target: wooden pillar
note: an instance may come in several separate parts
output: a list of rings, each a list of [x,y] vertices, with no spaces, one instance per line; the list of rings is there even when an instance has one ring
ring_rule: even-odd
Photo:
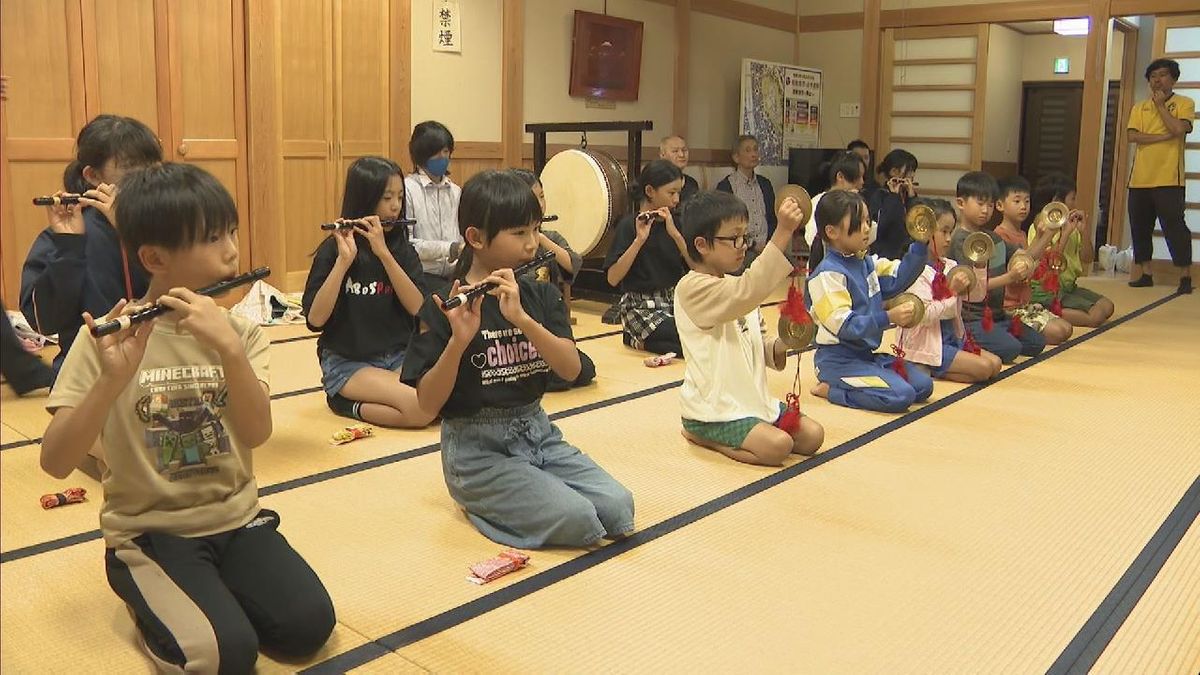
[[[521,167],[524,136],[523,121],[523,70],[524,0],[504,0],[502,7],[502,139],[503,165],[507,167]]]
[[[862,41],[863,45],[860,118],[860,137],[873,148],[877,148],[879,140],[875,136],[879,126],[878,121],[880,84],[880,42],[881,0],[864,0]]]
[[[673,107],[673,128],[664,135],[673,134],[686,138],[688,133],[689,111],[689,68],[691,0],[677,0],[675,6],[675,22],[676,44]]]
[[[794,5],[795,19],[793,30],[793,65],[799,65],[800,61],[800,12],[801,0],[796,0]]]
[[[1103,143],[1102,135],[1104,128],[1107,93],[1106,65],[1109,41],[1110,0],[1089,0],[1090,27],[1085,48],[1084,89],[1081,112],[1079,146],[1076,178],[1077,190],[1077,202],[1080,208],[1091,214],[1097,214]]]
[[[248,125],[253,134],[247,144],[249,172],[254,178],[249,185],[248,225],[253,245],[250,249],[251,266],[270,266],[275,276],[268,282],[286,290],[286,238],[280,211],[283,198],[281,155],[281,113],[277,85],[279,66],[279,18],[281,9],[277,0],[256,0],[246,4],[246,73],[246,91]]]
[[[391,157],[403,166],[409,163],[408,143],[412,132],[411,107],[412,61],[411,34],[411,0],[392,0],[390,7],[392,14],[392,29],[390,38],[392,67],[390,80],[391,94],[392,128],[390,135]],[[250,0],[252,4],[259,0]]]
[[[1130,147],[1126,140],[1126,132],[1135,92],[1139,82],[1136,72],[1139,33],[1136,26],[1123,21],[1117,21],[1119,28],[1123,33],[1123,56],[1120,91],[1118,106],[1113,158],[1113,169],[1111,173],[1112,186],[1110,192],[1110,203],[1106,243],[1124,249],[1124,235],[1127,225],[1127,186],[1130,162]]]

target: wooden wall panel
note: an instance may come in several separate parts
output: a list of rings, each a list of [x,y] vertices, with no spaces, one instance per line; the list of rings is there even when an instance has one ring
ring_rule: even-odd
[[[287,0],[280,15],[277,58],[280,65],[280,75],[276,83],[280,104],[282,190],[278,206],[263,214],[261,226],[278,231],[271,234],[283,239],[285,255],[272,284],[288,290],[302,289],[311,262],[310,255],[323,235],[316,225],[334,218],[338,215],[338,186],[342,179],[334,162],[334,100],[335,92],[334,53],[331,41],[334,31],[334,9],[332,0]]]
[[[86,0],[82,3],[84,50],[88,85],[87,118],[105,113],[129,116],[143,122],[160,137],[167,127],[160,115],[159,97],[156,63],[156,20],[154,3],[143,0]]]
[[[282,175],[284,185],[288,186],[278,217],[269,219],[268,225],[281,231],[286,243],[286,264],[272,283],[278,287],[297,291],[302,289],[312,260],[310,256],[325,235],[316,225],[338,215],[331,191],[327,187],[331,178],[331,164],[327,157],[289,158],[284,160]],[[313,189],[302,189],[302,186],[314,186]]]
[[[196,163],[219,178],[235,199],[242,224],[249,222],[246,130],[244,9],[242,0],[169,0],[166,4],[171,118],[171,143],[164,149],[168,159]],[[245,271],[251,266],[252,228],[246,227],[240,231],[240,266]]]
[[[32,197],[60,189],[63,170],[73,156],[74,139],[86,119],[81,17],[79,0],[0,0],[0,63],[9,79],[9,97],[0,107],[0,179],[4,198],[0,208],[0,292],[7,307],[18,306],[21,267],[34,238],[45,226],[45,215],[29,203]]]
[[[241,2],[226,0],[173,0],[168,4],[171,20],[172,98],[175,132],[178,139],[236,139],[237,102],[234,89],[235,78],[239,69],[234,61],[234,48],[242,42],[233,34],[234,10],[241,10]]]

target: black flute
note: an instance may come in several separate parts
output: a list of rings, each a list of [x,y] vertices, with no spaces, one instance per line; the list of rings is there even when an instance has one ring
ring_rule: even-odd
[[[133,324],[143,322],[170,311],[167,306],[156,304],[148,308],[129,314],[120,316],[115,319],[94,326],[90,331],[93,337],[100,337],[117,332]],[[199,295],[218,296],[236,287],[248,284],[267,277],[271,274],[270,268],[264,266],[247,273],[214,284],[196,291]]]
[[[410,226],[416,223],[415,219],[400,218],[392,219],[381,220],[380,223],[386,230],[397,225],[406,226]],[[343,230],[352,229],[356,223],[352,222],[330,223],[321,224],[320,229],[329,231],[341,229]]]
[[[492,282],[485,282],[469,290],[456,295],[443,302],[442,306],[443,310],[450,310],[487,293],[498,286]],[[513,269],[514,277],[518,277],[549,262],[554,259],[554,252],[546,251],[529,261]]]
[[[78,204],[82,196],[75,194],[69,194],[60,196],[48,196],[34,197],[32,201],[33,205],[39,206],[71,205]]]
[[[546,215],[541,218],[541,223],[552,222],[557,221],[560,217],[557,215]]]
[[[655,211],[646,211],[638,214],[636,219],[645,222],[649,222],[651,225],[659,223],[666,223],[665,218],[659,213]]]

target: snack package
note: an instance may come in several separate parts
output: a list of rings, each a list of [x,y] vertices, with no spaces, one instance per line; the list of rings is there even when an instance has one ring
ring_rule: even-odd
[[[40,499],[43,509],[50,509],[69,504],[86,502],[86,490],[80,487],[68,489],[61,493],[43,495]]]
[[[339,445],[363,438],[368,437],[373,435],[373,427],[363,424],[358,424],[347,427],[333,434],[330,443],[332,445]]]
[[[665,354],[648,357],[644,360],[644,364],[648,367],[657,367],[669,364],[673,362],[677,355],[671,351]]]
[[[468,581],[480,585],[489,582],[526,566],[529,560],[529,556],[513,549],[509,549],[501,552],[498,556],[470,566],[472,576],[468,577]]]

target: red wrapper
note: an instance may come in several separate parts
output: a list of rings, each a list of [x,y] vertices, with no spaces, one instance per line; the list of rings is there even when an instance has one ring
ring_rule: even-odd
[[[513,549],[509,549],[502,552],[496,557],[469,566],[472,575],[468,580],[478,584],[487,583],[526,566],[529,560],[529,556]]]
[[[68,489],[61,493],[43,495],[40,499],[43,509],[50,509],[69,504],[86,502],[86,490],[80,487]]]

